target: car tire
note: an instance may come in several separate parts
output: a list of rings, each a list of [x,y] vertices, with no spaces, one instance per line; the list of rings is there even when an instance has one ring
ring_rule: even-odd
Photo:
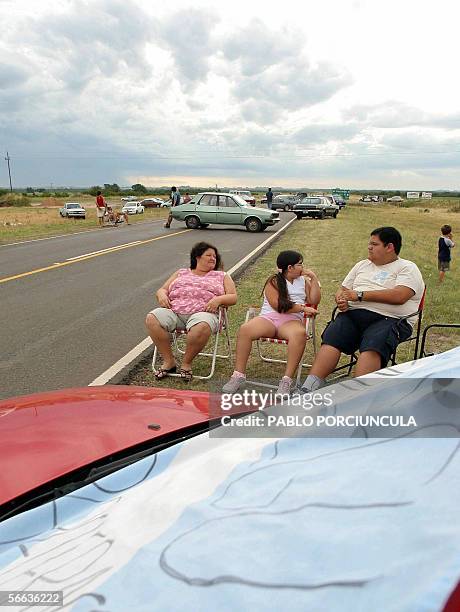
[[[198,217],[194,215],[187,217],[185,220],[186,227],[190,229],[197,229],[201,226],[200,221]]]
[[[263,225],[259,219],[255,217],[250,217],[246,220],[245,224],[246,228],[247,231],[252,233],[261,232],[262,230]]]
[[[296,214],[297,220],[302,220],[303,216],[298,214]]]
[[[320,213],[319,217],[318,218],[322,220],[324,220],[326,216],[326,214],[324,210],[323,209]]]
[[[336,211],[333,215],[333,218],[336,219],[338,214]]]
[[[286,204],[283,209],[285,212],[289,212],[291,210],[291,206],[288,204]]]

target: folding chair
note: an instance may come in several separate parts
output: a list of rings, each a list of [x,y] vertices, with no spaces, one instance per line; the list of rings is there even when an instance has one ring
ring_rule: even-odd
[[[417,311],[409,315],[399,318],[398,325],[402,322],[416,316],[417,320],[413,328],[413,332],[409,338],[398,343],[398,345],[392,355],[390,359],[392,365],[396,365],[396,354],[398,349],[401,344],[415,340],[415,346],[413,360],[417,360],[419,358],[418,351],[420,340],[421,330],[421,326],[425,302],[426,290],[426,286],[425,286]]]
[[[218,331],[214,335],[212,352],[201,352],[196,356],[211,357],[211,367],[208,375],[193,375],[193,379],[199,379],[206,380],[211,378],[214,374],[217,358],[230,359],[232,357],[230,341],[228,330],[229,329],[228,320],[227,308],[221,307],[218,313],[219,320],[218,325]],[[182,329],[176,329],[171,335],[173,350],[176,354],[184,354],[185,350],[181,345],[181,337],[184,341],[187,335],[187,331]],[[158,371],[156,367],[156,362],[158,355],[157,347],[155,345],[152,361],[152,369],[155,374]],[[222,354],[218,353],[219,347],[219,340],[222,335],[226,345],[226,353]],[[168,374],[168,376],[180,377],[180,373]]]
[[[431,329],[435,328],[448,329],[460,329],[460,324],[456,323],[440,323],[436,324],[432,324],[425,327],[423,331],[421,346],[419,356],[419,358],[423,358],[429,356],[434,355],[434,353],[427,353],[425,350],[425,346],[427,338],[428,333]]]
[[[263,354],[262,346],[264,343],[288,346],[289,341],[285,339],[275,338],[263,337],[256,340],[257,351],[259,356],[262,361],[270,363],[286,363],[286,359],[280,359],[269,357]],[[316,340],[315,317],[304,314],[303,319],[307,336],[307,341],[312,340],[313,350],[314,355],[316,355]],[[250,307],[246,314],[245,322],[259,315],[260,309],[256,307]],[[312,364],[306,363],[300,363],[297,372],[297,385],[300,385],[301,373],[301,367],[310,368]],[[309,303],[307,306],[311,306]]]
[[[409,338],[400,341],[390,358],[391,365],[397,365],[396,358],[397,351],[400,345],[406,342],[415,340],[415,346],[413,360],[418,359],[418,349],[420,341],[421,328],[426,292],[426,286],[425,286],[417,311],[403,317],[399,317],[397,325],[413,317],[417,317],[416,323],[413,329],[413,332]],[[357,363],[358,357],[356,353],[353,353],[350,357],[350,361],[345,364],[335,368],[331,374],[347,369],[347,373],[333,378],[339,378],[342,376],[350,376],[353,366]],[[335,307],[332,313],[331,319],[326,327],[334,320],[337,314],[337,307]]]

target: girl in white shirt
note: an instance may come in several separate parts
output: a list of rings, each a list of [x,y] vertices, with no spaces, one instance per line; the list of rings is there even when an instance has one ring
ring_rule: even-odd
[[[266,280],[263,291],[264,301],[259,315],[243,324],[238,331],[235,370],[230,379],[223,387],[224,393],[235,393],[246,380],[245,372],[253,341],[262,337],[288,339],[287,352],[288,352],[285,372],[276,393],[289,393],[293,381],[293,377],[302,357],[306,342],[306,334],[303,319],[304,314],[311,316],[317,313],[316,307],[306,306],[306,302],[317,305],[321,297],[320,285],[316,275],[312,270],[303,268],[303,257],[299,252],[289,250],[280,252],[276,261],[278,272]]]

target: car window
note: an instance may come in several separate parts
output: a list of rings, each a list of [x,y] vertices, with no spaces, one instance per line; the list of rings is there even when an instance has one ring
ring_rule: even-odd
[[[237,206],[236,202],[231,197],[227,196],[219,196],[219,207],[233,207]]]
[[[205,194],[201,199],[199,203],[200,206],[217,206],[217,195]]]

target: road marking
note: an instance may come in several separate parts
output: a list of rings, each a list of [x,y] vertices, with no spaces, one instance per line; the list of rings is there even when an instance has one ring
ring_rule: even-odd
[[[0,244],[0,248],[18,245],[28,244],[29,243],[47,240],[51,240],[57,238],[61,238],[72,237],[77,236],[83,233],[87,233],[100,231],[100,227],[95,227],[93,228],[69,233],[60,235],[46,236],[45,237],[26,240],[24,240],[12,243]],[[164,219],[162,218],[156,220],[150,220],[138,221],[134,224],[132,223],[129,225],[141,225],[149,223],[164,223]]]
[[[93,255],[104,253],[116,250],[127,247],[128,246],[132,246],[136,244],[139,244],[143,241],[133,241],[135,242],[126,243],[114,247],[110,247],[96,251],[69,258],[64,261],[73,261]]]
[[[115,247],[91,254],[83,255],[68,261],[56,263],[42,268],[33,270],[13,276],[2,278],[0,280],[0,284],[32,275],[70,265],[117,251],[142,245],[155,241],[175,236],[192,231],[194,231],[189,229],[180,231],[134,243],[130,243],[116,247]]]
[[[107,384],[115,375],[135,359],[140,354],[152,344],[152,338],[148,337],[143,340],[135,347],[124,356],[88,385],[89,386],[99,386]]]
[[[88,386],[99,386],[107,384],[111,380],[124,368],[127,366],[152,344],[151,338],[147,337],[125,355],[89,384]],[[296,219],[293,219],[287,223],[274,234],[268,238],[242,259],[239,261],[231,268],[226,273],[230,275],[235,272],[247,261],[252,257],[266,245],[275,239],[278,235],[286,230]]]

